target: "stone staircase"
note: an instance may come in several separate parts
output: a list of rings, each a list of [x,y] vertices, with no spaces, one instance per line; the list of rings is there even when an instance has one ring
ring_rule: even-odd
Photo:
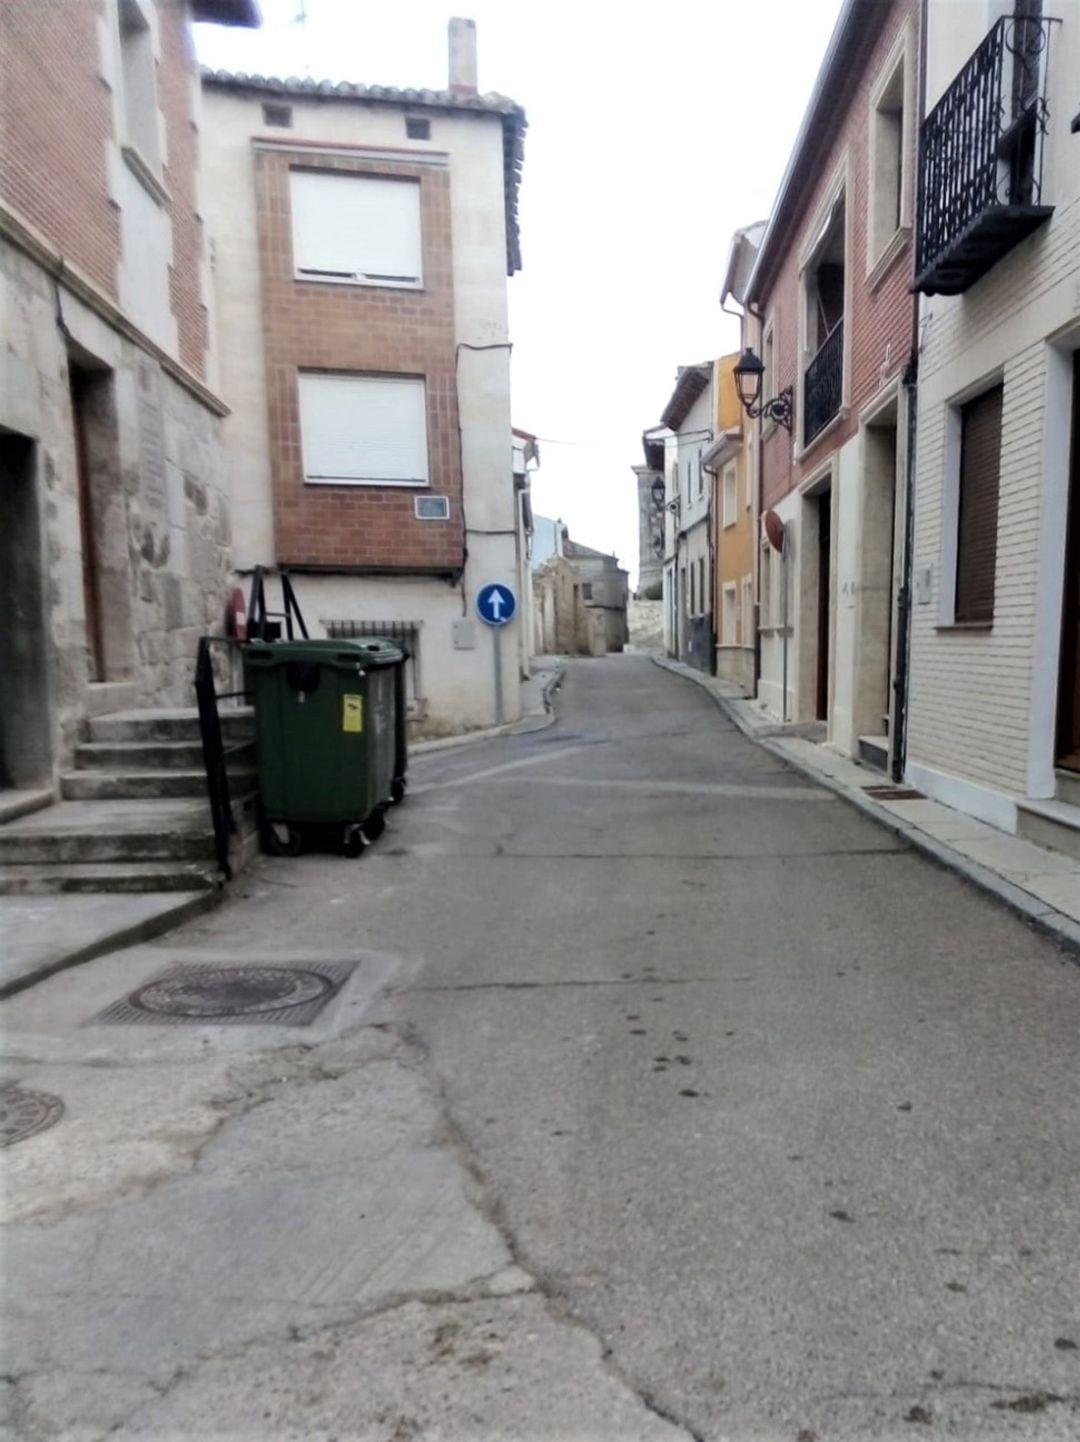
[[[129,710],[94,716],[87,722],[86,738],[77,748],[74,769],[61,776],[61,801],[0,826],[0,895],[35,895],[80,892],[150,893],[206,890],[220,886],[196,710]],[[231,708],[220,712],[238,834],[231,845],[236,870],[257,851],[253,717],[250,708]]]

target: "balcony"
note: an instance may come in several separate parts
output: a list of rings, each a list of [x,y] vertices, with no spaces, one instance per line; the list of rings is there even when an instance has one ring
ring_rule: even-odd
[[[833,328],[808,366],[804,378],[803,412],[804,422],[803,446],[808,446],[839,412],[842,392],[844,341],[843,337],[844,327],[842,319]]]
[[[1047,128],[1046,81],[1052,19],[1019,14],[998,20],[921,126],[919,208],[914,290],[928,295],[964,293],[1000,259],[1048,219],[1054,207],[1043,203],[1042,182],[1043,148]]]

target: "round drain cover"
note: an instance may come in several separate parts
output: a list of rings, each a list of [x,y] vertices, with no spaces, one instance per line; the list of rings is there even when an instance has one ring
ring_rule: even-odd
[[[0,1146],[11,1146],[55,1124],[63,1114],[64,1108],[62,1100],[53,1095],[26,1089],[14,1083],[0,1087]]]
[[[268,967],[223,967],[159,978],[136,991],[128,998],[131,1005],[145,1012],[177,1017],[213,1019],[276,1012],[321,1001],[335,990],[335,982],[315,971]]]

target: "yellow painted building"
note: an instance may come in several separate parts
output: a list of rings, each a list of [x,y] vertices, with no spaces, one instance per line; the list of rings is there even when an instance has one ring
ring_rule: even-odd
[[[741,349],[757,341],[757,324],[745,311],[740,316],[740,351],[717,361],[714,389],[714,440],[703,462],[713,473],[713,534],[716,658],[715,675],[740,685],[748,696],[756,693],[757,583],[759,513],[756,453],[758,428],[744,412],[735,384],[734,371]],[[720,303],[726,311],[731,299],[740,306],[766,224],[762,221],[735,232],[730,245]]]
[[[738,357],[738,353],[722,357],[716,364],[713,431],[715,439],[702,462],[713,474],[713,549],[715,561],[715,615],[716,675],[752,691],[754,676],[755,623],[754,592],[755,513],[749,440],[752,429],[739,401],[733,373]]]

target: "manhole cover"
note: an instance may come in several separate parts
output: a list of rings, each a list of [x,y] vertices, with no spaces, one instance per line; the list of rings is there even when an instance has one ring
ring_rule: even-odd
[[[320,963],[316,966],[238,966],[196,964],[173,968],[141,986],[94,1018],[94,1022],[172,1024],[254,1024],[304,1025],[311,1021],[339,990],[355,967],[355,962]]]
[[[64,1106],[59,1097],[24,1088],[15,1082],[0,1086],[0,1146],[9,1147],[54,1125],[63,1114]]]
[[[864,793],[873,799],[888,800],[917,800],[924,799],[923,794],[912,788],[896,785],[872,785],[863,787]]]

